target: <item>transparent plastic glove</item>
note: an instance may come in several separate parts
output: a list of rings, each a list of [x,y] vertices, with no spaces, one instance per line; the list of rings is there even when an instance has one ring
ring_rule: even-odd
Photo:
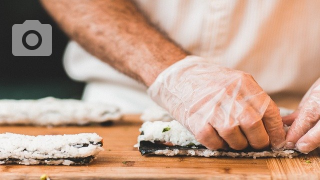
[[[298,108],[295,112],[290,115],[283,117],[283,122],[291,126],[288,131],[286,139],[287,143],[286,143],[285,147],[289,149],[295,148],[301,152],[307,153],[315,149],[320,146],[320,77],[313,85],[305,95],[300,103]]]
[[[246,148],[249,144],[256,149],[261,149],[270,145],[274,148],[280,148],[284,146],[285,138],[285,133],[283,129],[283,124],[277,107],[271,99],[262,89],[249,74],[215,65],[202,58],[195,56],[189,56],[184,59],[174,64],[161,73],[149,88],[148,93],[153,100],[170,112],[170,114],[195,135],[196,139],[205,146],[210,149],[224,149],[228,147],[238,150]]]

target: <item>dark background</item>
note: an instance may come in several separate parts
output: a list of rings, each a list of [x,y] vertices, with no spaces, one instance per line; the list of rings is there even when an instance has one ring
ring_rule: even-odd
[[[80,99],[84,85],[83,83],[73,81],[65,73],[62,63],[62,59],[65,48],[69,40],[67,36],[63,33],[52,19],[43,8],[38,0],[1,0],[0,3],[0,99],[32,99],[50,96],[61,98],[73,98]],[[52,26],[53,38],[52,55],[44,57],[39,56],[31,57],[16,57],[12,55],[12,44],[11,40],[12,36],[11,32],[13,24],[21,24],[26,20],[38,20],[44,24],[51,24]]]

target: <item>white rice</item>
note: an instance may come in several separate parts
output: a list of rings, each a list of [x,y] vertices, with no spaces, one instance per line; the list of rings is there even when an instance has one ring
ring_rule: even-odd
[[[172,119],[172,118],[166,111],[159,107],[154,107],[145,111],[141,118],[145,121],[139,131],[145,134],[138,136],[138,142],[143,141],[149,141],[153,142],[155,141],[166,142],[170,142],[174,145],[183,146],[190,145],[188,144],[200,145],[200,143],[195,139],[194,135],[185,128],[177,121]],[[294,111],[289,109],[284,108],[280,108],[280,112],[281,116],[289,115]],[[163,133],[163,129],[169,127],[171,130],[164,132]],[[287,130],[289,126],[285,126],[284,129]],[[165,117],[165,119],[161,118]],[[136,146],[137,147],[140,145]]]
[[[138,144],[134,147],[140,147],[140,142],[143,141],[156,142],[154,141],[165,142],[170,142],[174,145],[181,146],[186,146],[190,147],[190,145],[201,145],[195,138],[193,134],[191,133],[185,128],[177,121],[173,120],[174,121],[166,122],[159,121],[151,122],[145,122],[140,129],[141,135],[138,136]],[[153,152],[148,152],[147,154],[161,155],[170,156],[182,155],[191,156],[216,157],[228,156],[229,157],[251,157],[255,158],[260,157],[287,157],[291,158],[300,154],[293,150],[274,150],[257,152],[257,151],[244,152],[222,151],[213,150],[205,149],[199,149],[195,146],[191,146],[191,148],[186,149],[170,148],[154,150]]]
[[[181,125],[178,121],[174,120],[173,121],[167,122],[158,121],[152,122],[145,122],[140,129],[140,132],[143,132],[143,135],[139,135],[138,140],[138,142],[143,141],[149,141],[153,142],[156,141],[167,142],[171,142],[173,145],[186,146],[192,143],[195,145],[200,145],[200,143],[195,139],[194,135]],[[165,128],[169,131],[164,132],[163,132]]]
[[[283,157],[292,158],[299,155],[299,153],[293,150],[284,150],[274,151],[248,152],[239,152],[221,151],[205,149],[187,149],[189,150],[183,149],[165,149],[163,150],[157,150],[152,154],[156,155],[175,156],[179,155],[190,156],[211,157],[234,157],[232,158],[241,157],[251,157],[255,159],[257,158],[266,157]]]
[[[5,124],[38,125],[45,126],[49,126],[66,125],[73,124],[82,125],[90,123],[99,123],[114,120],[118,120],[122,117],[118,107],[106,104],[100,103],[94,103],[84,102],[77,100],[66,99],[64,100],[49,97],[44,99],[36,100],[0,100],[0,125]]]
[[[40,161],[44,162],[44,161],[48,162],[45,164],[59,164],[68,165],[75,164],[67,158],[84,158],[92,156],[96,156],[103,149],[99,143],[103,140],[101,137],[94,133],[84,133],[72,135],[48,135],[32,136],[16,134],[8,133],[4,134],[0,134],[0,164],[4,164],[9,163],[6,161],[12,161],[9,159],[16,159],[20,161],[18,163],[28,165],[35,164],[39,164]],[[82,146],[86,143],[87,147]],[[54,160],[47,160],[52,159]]]

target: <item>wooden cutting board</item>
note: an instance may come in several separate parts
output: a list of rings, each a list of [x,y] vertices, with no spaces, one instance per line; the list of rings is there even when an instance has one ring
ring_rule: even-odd
[[[141,156],[138,150],[133,147],[139,134],[138,130],[141,124],[137,117],[130,116],[121,122],[118,122],[111,126],[69,127],[56,127],[52,128],[40,127],[30,127],[14,126],[0,127],[0,133],[8,132],[32,135],[57,134],[68,134],[90,132],[95,132],[104,138],[104,150],[93,163],[88,166],[35,166],[13,165],[0,165],[0,179],[40,179],[41,174],[48,174],[51,180],[61,180],[76,179],[80,180],[99,179],[174,179],[213,179],[217,178],[240,179],[252,178],[259,179],[298,179],[296,178],[320,179],[320,150],[315,151],[308,155],[303,155],[297,158],[290,159],[286,158],[268,158],[262,159],[240,158],[224,158],[170,157],[147,157]]]

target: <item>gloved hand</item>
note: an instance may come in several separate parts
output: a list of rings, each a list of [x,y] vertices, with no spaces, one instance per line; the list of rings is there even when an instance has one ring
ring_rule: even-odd
[[[295,112],[290,115],[283,117],[283,122],[291,126],[288,131],[286,138],[286,142],[285,148],[291,149],[296,147],[300,152],[307,153],[315,149],[320,146],[320,77],[308,91],[303,98],[298,108]]]
[[[230,147],[234,149],[239,150],[246,148],[249,144],[256,149],[261,149],[270,145],[274,148],[280,148],[284,146],[285,138],[285,134],[282,121],[277,106],[249,74],[215,65],[204,59],[196,56],[187,56],[186,58],[172,65],[161,73],[149,88],[148,93],[152,99],[165,109],[169,111],[171,115],[195,135],[196,139],[205,146],[210,149],[224,149]]]

